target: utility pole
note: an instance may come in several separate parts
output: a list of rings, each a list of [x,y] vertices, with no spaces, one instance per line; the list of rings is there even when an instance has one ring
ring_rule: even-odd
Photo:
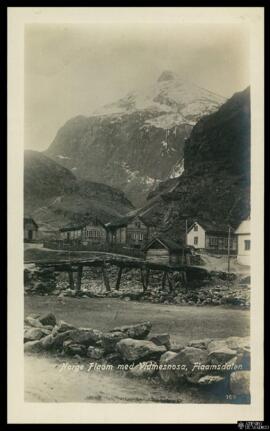
[[[230,244],[231,232],[231,228],[229,224],[228,233],[228,275],[230,272]]]

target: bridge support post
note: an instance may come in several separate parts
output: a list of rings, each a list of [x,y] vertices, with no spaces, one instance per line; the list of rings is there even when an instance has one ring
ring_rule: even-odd
[[[72,289],[73,291],[74,287],[74,281],[72,268],[68,270],[69,284],[70,289]]]
[[[77,279],[76,290],[79,291],[81,290],[81,282],[83,271],[83,266],[79,266],[78,269],[77,275]]]
[[[107,292],[109,292],[111,290],[109,280],[106,269],[106,264],[104,263],[102,267],[102,272],[104,284]]]
[[[119,290],[121,281],[122,271],[123,270],[122,266],[120,266],[118,272],[118,273],[115,289],[118,290]]]

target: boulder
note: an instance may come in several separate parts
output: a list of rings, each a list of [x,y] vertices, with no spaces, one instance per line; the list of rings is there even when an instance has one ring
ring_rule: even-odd
[[[69,338],[70,334],[71,331],[68,331],[64,332],[57,334],[53,336],[53,342],[52,346],[54,349],[58,349],[62,347],[64,342],[65,341]]]
[[[232,350],[227,347],[224,347],[219,349],[213,350],[210,352],[208,356],[208,361],[210,364],[217,365],[221,364],[222,365],[226,364],[229,361],[236,356],[237,352],[234,350]]]
[[[168,383],[175,383],[177,380],[177,376],[174,370],[168,370],[160,368],[159,370],[159,374],[161,378],[162,381],[167,384]],[[170,351],[165,352],[160,358],[159,365],[163,367],[163,366],[167,366],[170,360],[177,356],[177,353]]]
[[[115,352],[116,353],[111,353],[106,355],[105,358],[106,362],[109,364],[116,365],[121,364],[122,360],[122,359],[119,353]]]
[[[237,352],[246,350],[250,348],[250,338],[248,337],[230,337],[226,339],[226,343],[228,347],[229,348],[233,350],[237,350]]]
[[[29,341],[25,343],[24,344],[24,352],[27,353],[35,353],[39,352],[43,350],[41,343],[39,340],[35,340],[37,341]]]
[[[125,334],[126,338],[143,339],[148,335],[151,329],[152,325],[150,321],[146,321],[141,323],[132,325],[128,325],[114,328],[109,332],[121,332]]]
[[[29,316],[25,318],[25,324],[32,327],[41,328],[43,327],[43,324],[36,318],[34,318],[30,316]]]
[[[76,343],[71,340],[67,340],[63,342],[63,349],[66,354],[74,355],[78,355],[82,356],[86,354],[86,348],[84,345],[77,343]]]
[[[80,329],[72,330],[70,333],[69,338],[75,342],[81,344],[83,344],[88,347],[90,345],[94,345],[99,341],[101,340],[102,332],[98,330],[94,329],[86,328],[78,328]]]
[[[34,341],[39,340],[46,335],[48,335],[51,333],[48,330],[40,328],[34,328],[33,326],[33,328],[25,330],[24,335],[24,340],[25,342],[30,341]]]
[[[225,377],[224,376],[216,375],[207,375],[202,377],[198,380],[198,384],[204,386],[206,386],[223,382],[225,381]]]
[[[162,334],[160,334],[152,335],[150,339],[148,339],[154,343],[154,344],[159,345],[157,346],[163,345],[168,349],[166,350],[170,350],[171,346],[170,337],[170,335],[166,333]]]
[[[44,337],[40,340],[41,345],[44,350],[48,350],[53,347],[54,343],[54,341],[55,337],[51,334],[48,335]]]
[[[86,353],[87,357],[91,358],[92,359],[96,359],[96,360],[100,359],[104,356],[105,352],[105,350],[104,349],[92,346],[89,346]]]
[[[165,346],[156,346],[153,342],[146,340],[138,340],[130,338],[126,338],[119,341],[116,345],[116,349],[120,354],[124,360],[131,361],[139,361],[143,359],[158,359],[161,355],[161,354],[166,352]]]
[[[43,325],[50,325],[55,326],[56,324],[56,318],[54,314],[52,313],[47,313],[40,317],[39,320]]]
[[[237,372],[232,372],[230,376],[230,382],[229,384],[231,393],[235,395],[249,395],[250,391],[250,371],[235,371]]]
[[[200,378],[208,372],[205,370],[201,370],[198,366],[202,365],[206,365],[208,355],[206,350],[192,347],[186,347],[178,353],[176,353],[170,357],[165,357],[167,376],[168,381],[174,382],[179,381],[186,380],[192,383],[197,383]]]
[[[117,331],[113,332],[111,332],[102,334],[100,342],[98,344],[104,349],[106,353],[111,353],[115,351],[116,344],[121,340],[125,338],[126,338],[126,336],[123,332]]]
[[[182,344],[172,343],[171,346],[170,351],[173,352],[178,353],[186,347],[186,346]]]
[[[206,339],[194,340],[190,341],[187,345],[188,347],[192,347],[202,349],[207,349],[207,348],[209,344],[212,340],[213,339],[207,338]]]
[[[62,320],[60,320],[56,326],[55,326],[53,330],[53,334],[65,332],[71,330],[75,330],[76,328],[72,325]]]
[[[141,362],[133,367],[129,370],[129,374],[133,377],[140,378],[149,378],[153,376],[157,373],[158,368],[158,364],[156,362],[152,361],[149,361],[145,362]]]

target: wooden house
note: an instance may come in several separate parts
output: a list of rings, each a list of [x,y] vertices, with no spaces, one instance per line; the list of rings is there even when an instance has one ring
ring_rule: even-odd
[[[94,244],[101,244],[106,242],[106,230],[103,224],[97,219],[93,219],[85,223],[76,225],[77,224],[71,224],[64,227],[60,229],[60,239],[66,242],[73,242],[82,243],[83,245]]]
[[[82,230],[83,226],[81,225],[73,224],[69,224],[59,229],[60,235],[60,240],[64,241],[65,242],[76,242],[74,241],[80,242],[82,238]]]
[[[34,241],[38,239],[38,230],[39,228],[37,224],[33,218],[29,217],[24,217],[24,240],[25,242],[29,242]]]
[[[152,225],[141,216],[136,215],[129,215],[120,218],[113,222],[107,224],[106,227],[108,234],[107,238],[110,244],[122,244],[134,248],[142,249],[149,239],[153,236],[156,228]]]
[[[82,227],[82,243],[83,245],[92,244],[101,244],[106,242],[107,234],[104,224],[99,221],[99,220],[95,219],[90,221]]]
[[[186,241],[187,245],[199,250],[203,250],[217,254],[226,254],[228,251],[229,229],[229,225],[224,225],[213,222],[208,222],[200,220],[196,220],[187,230],[187,236]],[[236,255],[237,251],[237,239],[233,229],[230,227],[230,253]]]
[[[146,256],[146,260],[156,263],[160,263],[170,265],[185,264],[187,259],[185,254],[190,253],[188,249],[185,248],[183,243],[181,244],[177,243],[170,239],[159,236],[153,238],[144,248]]]
[[[243,265],[250,265],[251,242],[251,231],[250,220],[249,218],[247,219],[242,221],[236,230],[235,233],[237,237],[238,246],[237,259],[238,263],[239,263]]]

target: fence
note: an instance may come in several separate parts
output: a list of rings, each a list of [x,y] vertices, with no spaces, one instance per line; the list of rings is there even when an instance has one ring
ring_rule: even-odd
[[[121,254],[123,255],[140,258],[144,259],[145,255],[143,251],[136,249],[124,246],[120,244],[110,244],[106,243],[102,244],[90,244],[84,245],[79,242],[68,242],[59,240],[57,241],[44,241],[43,243],[45,248],[56,250],[77,251],[91,251],[111,253]]]

